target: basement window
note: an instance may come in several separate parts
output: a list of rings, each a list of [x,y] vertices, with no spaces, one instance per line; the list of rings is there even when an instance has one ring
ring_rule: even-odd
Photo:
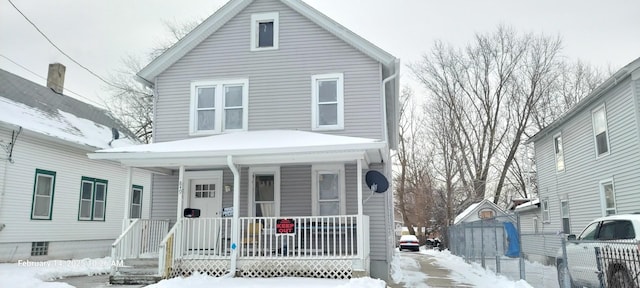
[[[31,256],[44,256],[48,255],[48,250],[49,242],[32,242],[31,252]]]

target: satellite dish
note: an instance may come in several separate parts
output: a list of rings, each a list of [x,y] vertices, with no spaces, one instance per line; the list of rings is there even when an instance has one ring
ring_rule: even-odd
[[[373,170],[366,172],[365,179],[366,183],[369,188],[374,192],[378,193],[382,193],[386,192],[389,186],[389,184],[387,178],[381,173],[377,171]]]

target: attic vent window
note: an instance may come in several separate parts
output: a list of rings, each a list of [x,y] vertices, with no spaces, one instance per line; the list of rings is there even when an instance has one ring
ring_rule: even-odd
[[[251,51],[272,50],[278,49],[279,39],[279,12],[272,12],[270,13],[266,13],[252,14],[251,19]]]

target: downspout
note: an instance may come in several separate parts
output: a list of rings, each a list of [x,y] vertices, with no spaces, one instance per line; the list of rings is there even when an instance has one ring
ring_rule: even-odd
[[[232,242],[231,251],[231,259],[230,270],[229,275],[234,278],[237,270],[237,247],[239,239],[239,210],[240,202],[239,204],[240,190],[239,192],[240,184],[240,174],[237,168],[234,164],[232,155],[227,155],[227,164],[232,172],[234,177],[233,194],[233,212],[231,238],[231,244]]]
[[[383,112],[383,116],[384,126],[383,124],[384,132],[384,136],[385,142],[389,145],[388,125],[387,122],[387,114],[386,93],[386,84],[390,81],[394,79],[398,76],[399,61],[397,58],[394,62],[395,68],[394,74],[391,75],[386,78],[382,81],[382,94]]]

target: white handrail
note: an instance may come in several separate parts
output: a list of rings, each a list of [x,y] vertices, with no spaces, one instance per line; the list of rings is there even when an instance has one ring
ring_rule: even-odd
[[[169,275],[164,275],[166,264],[166,249],[167,243],[169,239],[173,239],[171,244],[171,248],[175,247],[175,238],[173,238],[176,233],[177,227],[181,224],[182,218],[180,218],[169,231],[159,244],[158,263],[158,276],[165,277]],[[175,255],[172,255],[172,261],[176,258],[175,249],[171,249]]]

